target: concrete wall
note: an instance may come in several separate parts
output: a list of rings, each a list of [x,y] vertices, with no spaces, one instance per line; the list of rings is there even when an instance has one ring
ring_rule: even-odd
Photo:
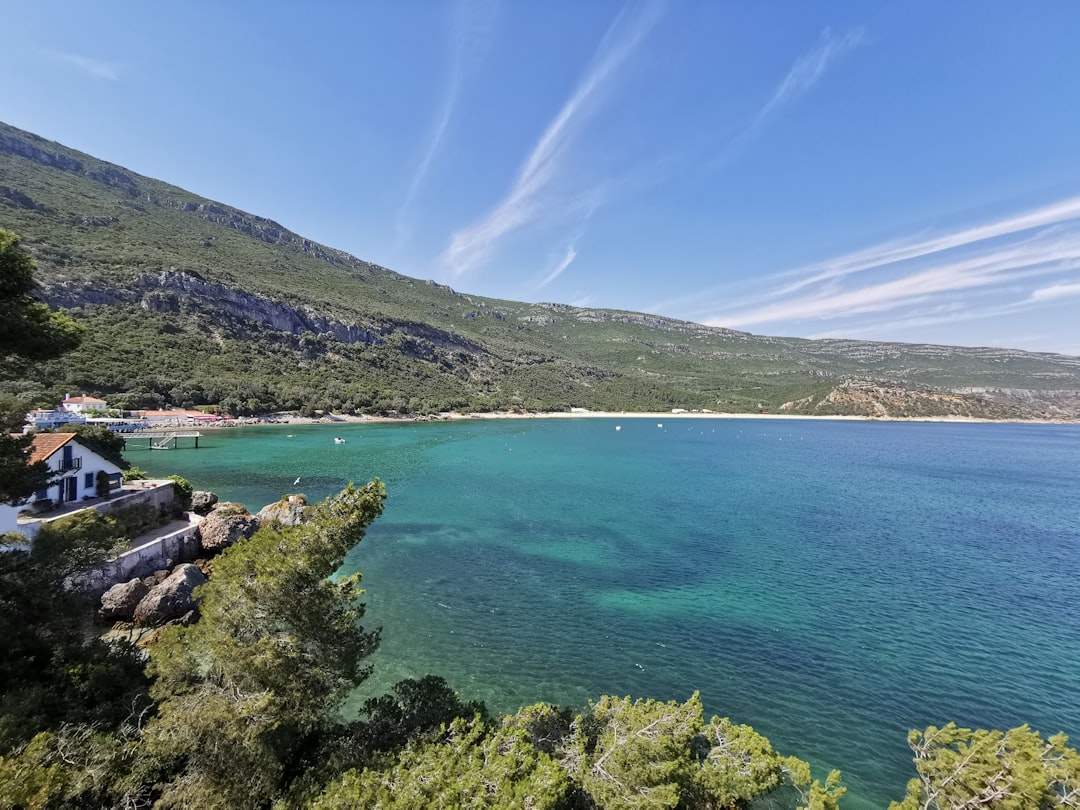
[[[172,567],[179,563],[193,561],[199,552],[198,525],[202,518],[193,514],[189,516],[189,525],[164,534],[121,554],[115,559],[106,562],[94,569],[72,578],[68,586],[98,597],[114,585],[134,578],[148,576],[157,570]]]
[[[146,505],[154,507],[160,510],[164,507],[172,507],[176,500],[176,496],[173,482],[165,480],[130,481],[119,494],[114,494],[111,499],[97,503],[93,507],[104,513],[120,508],[124,508],[139,505]]]
[[[3,532],[8,530],[21,532],[31,541],[41,526],[88,510],[94,510],[104,513],[117,509],[141,505],[151,506],[159,510],[172,507],[176,498],[173,481],[164,480],[149,480],[128,483],[123,490],[115,491],[111,500],[97,501],[85,507],[68,511],[58,511],[57,514],[9,525],[19,510],[26,507],[6,507],[0,504],[0,528]],[[140,487],[134,489],[127,487]]]

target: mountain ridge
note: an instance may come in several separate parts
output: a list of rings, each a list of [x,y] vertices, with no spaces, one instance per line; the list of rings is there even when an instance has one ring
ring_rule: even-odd
[[[87,343],[71,356],[44,366],[18,391],[46,398],[74,387],[120,402],[220,405],[239,412],[294,408],[410,413],[500,409],[559,410],[572,406],[626,410],[698,409],[905,416],[959,415],[992,418],[1080,419],[1080,358],[1008,349],[763,336],[644,313],[492,299],[409,277],[305,238],[272,220],[206,198],[0,123],[0,225],[16,232],[37,261],[41,300],[66,310],[89,327]],[[847,382],[879,393],[862,404],[834,393]]]

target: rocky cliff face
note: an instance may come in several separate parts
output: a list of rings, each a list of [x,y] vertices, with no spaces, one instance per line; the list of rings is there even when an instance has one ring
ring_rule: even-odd
[[[179,312],[192,309],[204,313],[257,322],[273,330],[296,336],[308,333],[329,337],[344,344],[382,345],[391,334],[398,333],[412,339],[410,345],[413,356],[423,356],[435,349],[480,354],[484,350],[468,339],[423,323],[389,320],[375,324],[344,323],[308,307],[298,308],[272,299],[204,280],[193,274],[179,271],[164,271],[154,274],[142,274],[128,287],[76,282],[62,282],[44,286],[38,296],[52,307],[73,309],[79,307],[124,304],[133,304],[154,312]]]

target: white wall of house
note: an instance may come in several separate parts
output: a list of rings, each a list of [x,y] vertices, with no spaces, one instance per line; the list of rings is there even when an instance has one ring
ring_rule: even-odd
[[[19,527],[17,521],[17,516],[18,510],[22,507],[12,507],[6,504],[0,504],[0,534],[11,532],[19,531]],[[3,546],[0,546],[1,551]]]
[[[73,439],[55,452],[46,460],[50,468],[58,477],[56,483],[31,497],[31,502],[44,497],[50,498],[54,503],[63,503],[96,497],[96,473],[103,470],[118,481],[122,473],[121,468],[83,445],[77,439]]]
[[[61,404],[61,409],[75,413],[84,413],[91,410],[103,410],[107,408],[107,404],[105,400],[88,397],[80,397],[76,398],[66,398]]]
[[[47,498],[56,504],[85,500],[96,496],[96,478],[98,471],[105,471],[115,482],[114,489],[119,487],[122,475],[121,468],[80,443],[77,439],[72,439],[53,453],[46,461],[55,478],[53,484],[45,489],[32,495],[23,505],[15,506],[0,503],[0,532],[19,530],[17,519],[18,512],[31,507],[34,502]]]

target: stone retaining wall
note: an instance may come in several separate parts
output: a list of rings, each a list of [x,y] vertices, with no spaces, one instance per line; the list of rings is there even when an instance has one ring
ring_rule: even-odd
[[[162,535],[129,550],[93,569],[72,578],[69,586],[98,598],[113,585],[138,577],[145,577],[160,569],[171,568],[180,563],[193,561],[199,552],[198,526],[202,518],[192,513],[187,526]]]

